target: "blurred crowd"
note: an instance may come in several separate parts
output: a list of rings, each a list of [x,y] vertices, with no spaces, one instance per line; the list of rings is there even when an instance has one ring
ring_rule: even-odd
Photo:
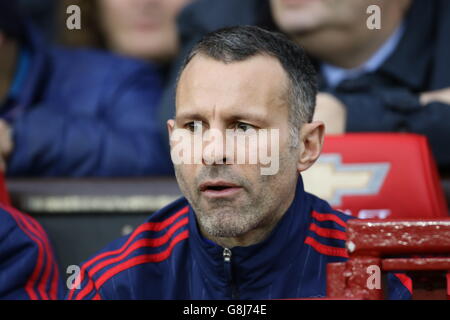
[[[347,132],[412,132],[427,136],[441,172],[449,172],[450,165],[450,2],[446,0],[124,0],[22,0],[18,1],[0,0],[0,166],[7,176],[148,176],[173,175],[168,142],[166,121],[174,115],[174,87],[179,68],[190,49],[205,34],[220,28],[236,25],[254,25],[284,33],[306,50],[319,74],[319,92],[314,119],[325,121],[327,134],[341,134]],[[69,28],[69,22],[79,18],[80,28]]]

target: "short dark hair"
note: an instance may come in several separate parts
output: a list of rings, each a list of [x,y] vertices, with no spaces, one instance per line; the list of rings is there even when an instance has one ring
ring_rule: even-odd
[[[290,81],[287,100],[290,105],[289,115],[289,119],[291,126],[291,133],[297,137],[298,130],[303,123],[312,121],[315,107],[315,103],[317,91],[317,85],[316,72],[303,49],[285,36],[279,33],[271,32],[255,26],[235,26],[217,30],[206,35],[193,47],[184,62],[178,75],[180,75],[192,58],[199,53],[225,63],[229,63],[237,61],[242,61],[257,55],[268,55],[274,57],[280,62]]]

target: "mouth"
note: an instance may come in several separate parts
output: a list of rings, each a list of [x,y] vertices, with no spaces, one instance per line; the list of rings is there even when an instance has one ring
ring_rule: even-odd
[[[200,185],[199,190],[204,196],[211,198],[215,198],[232,197],[234,196],[243,189],[241,186],[229,182],[221,181],[208,181]]]
[[[295,6],[307,4],[315,1],[313,0],[282,0],[282,3],[287,6]]]

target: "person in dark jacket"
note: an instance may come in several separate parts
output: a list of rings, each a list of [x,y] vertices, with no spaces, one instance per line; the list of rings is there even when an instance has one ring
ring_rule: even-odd
[[[319,72],[319,94],[317,98],[316,119],[322,119],[327,125],[327,133],[360,132],[370,131],[387,132],[411,132],[427,135],[441,172],[447,172],[450,168],[450,128],[448,124],[450,117],[450,63],[448,58],[450,54],[450,3],[445,0],[423,1],[419,0],[377,1],[381,20],[380,29],[369,28],[376,10],[370,7],[374,1],[306,1],[254,0],[245,1],[233,0],[201,0],[185,8],[179,18],[179,26],[182,42],[182,52],[172,72],[171,79],[174,84],[178,69],[189,50],[204,34],[222,27],[237,25],[255,25],[285,33],[308,52]],[[166,89],[162,101],[161,124],[174,112],[174,85]]]
[[[312,297],[323,297],[326,293],[326,264],[332,262],[345,261],[348,256],[345,246],[345,229],[350,216],[334,210],[324,201],[304,191],[300,173],[309,168],[319,156],[322,148],[324,129],[324,122],[312,121],[317,90],[314,70],[302,49],[284,37],[254,26],[221,29],[206,36],[193,48],[182,68],[177,88],[175,119],[167,121],[177,181],[184,196],[155,213],[131,234],[115,241],[83,264],[68,299],[266,299]],[[393,298],[409,298],[411,293],[394,275],[390,275]],[[269,148],[270,161],[239,161],[241,154],[266,154]],[[228,137],[247,137],[248,142],[234,144]],[[273,162],[277,162],[276,170],[269,172],[262,170],[272,166]],[[270,138],[264,139],[264,132],[270,132]],[[229,134],[225,142],[218,137]],[[252,137],[257,139],[257,145],[250,142]],[[195,142],[200,137],[200,146]]]
[[[15,2],[0,0],[0,44],[1,52],[0,69],[5,71],[0,74],[0,153],[8,176],[125,176],[164,175],[172,173],[169,154],[164,148],[164,139],[157,127],[157,107],[161,92],[161,82],[158,68],[152,65],[92,50],[74,50],[47,46],[36,29],[22,18],[15,7]]]

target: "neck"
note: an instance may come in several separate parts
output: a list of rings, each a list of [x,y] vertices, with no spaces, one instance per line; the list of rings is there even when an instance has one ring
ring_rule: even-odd
[[[294,199],[295,195],[295,189],[289,200],[284,202],[279,208],[271,213],[268,213],[265,220],[260,224],[260,226],[242,235],[235,237],[215,237],[206,233],[200,225],[200,231],[203,236],[208,239],[225,248],[232,248],[238,246],[244,247],[253,245],[263,241],[268,237],[284,215],[287,211]]]
[[[8,39],[1,34],[0,35],[0,101],[4,98],[9,90],[12,80],[14,76],[16,65],[16,59],[18,54],[18,50],[16,42]]]
[[[399,26],[402,19],[400,17],[394,21],[386,21],[380,30],[370,30],[367,28],[327,28],[323,29],[296,35],[292,38],[300,45],[307,51],[309,55],[322,62],[326,62],[335,66],[348,69],[355,68],[363,64],[383,45]]]

